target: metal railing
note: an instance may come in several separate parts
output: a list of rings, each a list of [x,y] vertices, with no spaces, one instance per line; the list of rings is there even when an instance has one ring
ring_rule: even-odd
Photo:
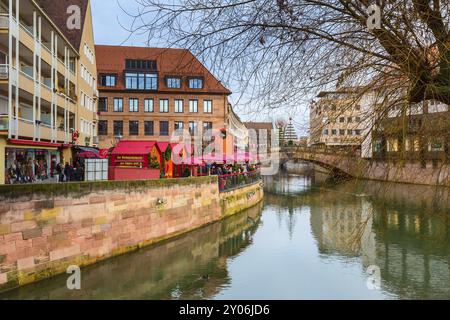
[[[5,14],[4,13],[0,14],[0,29],[9,29],[9,14]]]
[[[0,115],[0,131],[8,131],[9,129],[9,116],[7,115]]]
[[[0,64],[0,80],[5,80],[9,79],[9,65],[7,64]]]
[[[240,188],[257,183],[257,182],[261,181],[261,176],[260,171],[252,171],[254,172],[230,174],[219,176],[218,180],[219,186],[219,192],[225,192]]]

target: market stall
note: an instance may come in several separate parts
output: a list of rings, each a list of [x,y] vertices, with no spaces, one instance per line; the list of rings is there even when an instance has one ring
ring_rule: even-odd
[[[109,180],[123,181],[132,180],[141,180],[160,179],[161,174],[162,155],[155,141],[120,141],[111,153],[109,175]]]

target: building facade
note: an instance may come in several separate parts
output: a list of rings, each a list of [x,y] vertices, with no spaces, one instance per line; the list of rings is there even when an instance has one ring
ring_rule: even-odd
[[[98,76],[98,88],[100,93],[99,104],[99,113],[100,117],[98,129],[99,143],[101,148],[112,148],[120,139],[133,140],[151,140],[163,142],[169,142],[174,131],[184,129],[193,135],[196,133],[201,135],[209,130],[217,130],[226,129],[229,110],[228,105],[228,96],[232,93],[220,83],[192,54],[190,50],[97,45],[96,49]]]
[[[84,145],[94,143],[96,121],[95,78],[90,82],[85,80],[82,66],[95,77],[96,71],[90,0],[23,0],[19,1],[3,0],[0,4],[0,183],[31,182],[41,180],[49,180],[53,177],[55,167],[58,162],[70,162],[72,158],[71,147],[78,144]],[[83,92],[90,97],[89,103],[82,103]],[[83,47],[91,47],[91,52],[87,55]]]
[[[275,130],[272,122],[246,122],[244,123],[247,128],[249,132],[249,147],[251,152],[256,152],[262,158],[265,156],[270,157],[272,149]]]
[[[356,146],[361,145],[363,138],[365,118],[363,116],[363,108],[360,96],[357,91],[350,89],[344,89],[337,91],[332,91],[320,92],[317,98],[318,100],[313,102],[310,107],[310,145],[341,146]]]
[[[371,158],[379,160],[407,161],[420,163],[423,168],[430,167],[436,167],[448,163],[450,156],[450,113],[448,105],[435,101],[427,100],[427,101],[404,108],[400,107],[389,110],[387,117],[381,117],[374,123],[374,127],[371,135]]]

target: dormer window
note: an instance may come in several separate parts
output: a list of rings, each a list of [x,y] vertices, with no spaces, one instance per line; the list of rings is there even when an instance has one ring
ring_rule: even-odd
[[[197,78],[192,77],[194,78],[189,78],[189,88],[192,89],[203,89],[203,78],[201,78],[195,77]]]
[[[177,77],[167,77],[166,80],[166,84],[167,88],[178,89],[182,88],[181,87],[181,78]]]
[[[117,84],[117,76],[115,75],[108,74],[104,74],[100,76],[100,83],[102,86],[111,87],[115,87]]]
[[[125,81],[126,89],[131,90],[158,90],[158,75],[155,73],[137,73],[127,72],[125,75]]]

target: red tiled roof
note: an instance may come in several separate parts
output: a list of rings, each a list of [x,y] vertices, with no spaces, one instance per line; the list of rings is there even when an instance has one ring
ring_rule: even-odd
[[[157,69],[159,77],[158,91],[175,92],[180,91],[187,92],[191,92],[227,94],[232,94],[220,81],[216,79],[202,63],[187,49],[157,48],[118,46],[95,45],[96,53],[97,67],[99,74],[105,73],[116,74],[119,76],[117,86],[112,88],[99,86],[100,91],[101,89],[115,91],[113,90],[121,91],[125,89],[124,79],[125,63],[126,59],[149,60],[155,60],[157,64]],[[165,86],[165,76],[182,76],[182,89],[170,89]],[[189,89],[187,86],[187,78],[193,76],[203,77],[204,81],[204,89]]]
[[[80,48],[82,33],[84,26],[89,0],[35,0],[37,4],[38,4],[65,36],[75,49],[79,50]],[[76,5],[80,7],[81,11],[81,29],[79,30],[76,29],[72,30],[68,29],[67,24],[67,20],[70,15],[71,14],[67,14],[67,8],[72,5]]]
[[[112,155],[146,155],[150,153],[152,149],[156,144],[156,142],[152,141],[129,141],[123,140],[118,143],[118,144],[114,149],[112,153]]]

